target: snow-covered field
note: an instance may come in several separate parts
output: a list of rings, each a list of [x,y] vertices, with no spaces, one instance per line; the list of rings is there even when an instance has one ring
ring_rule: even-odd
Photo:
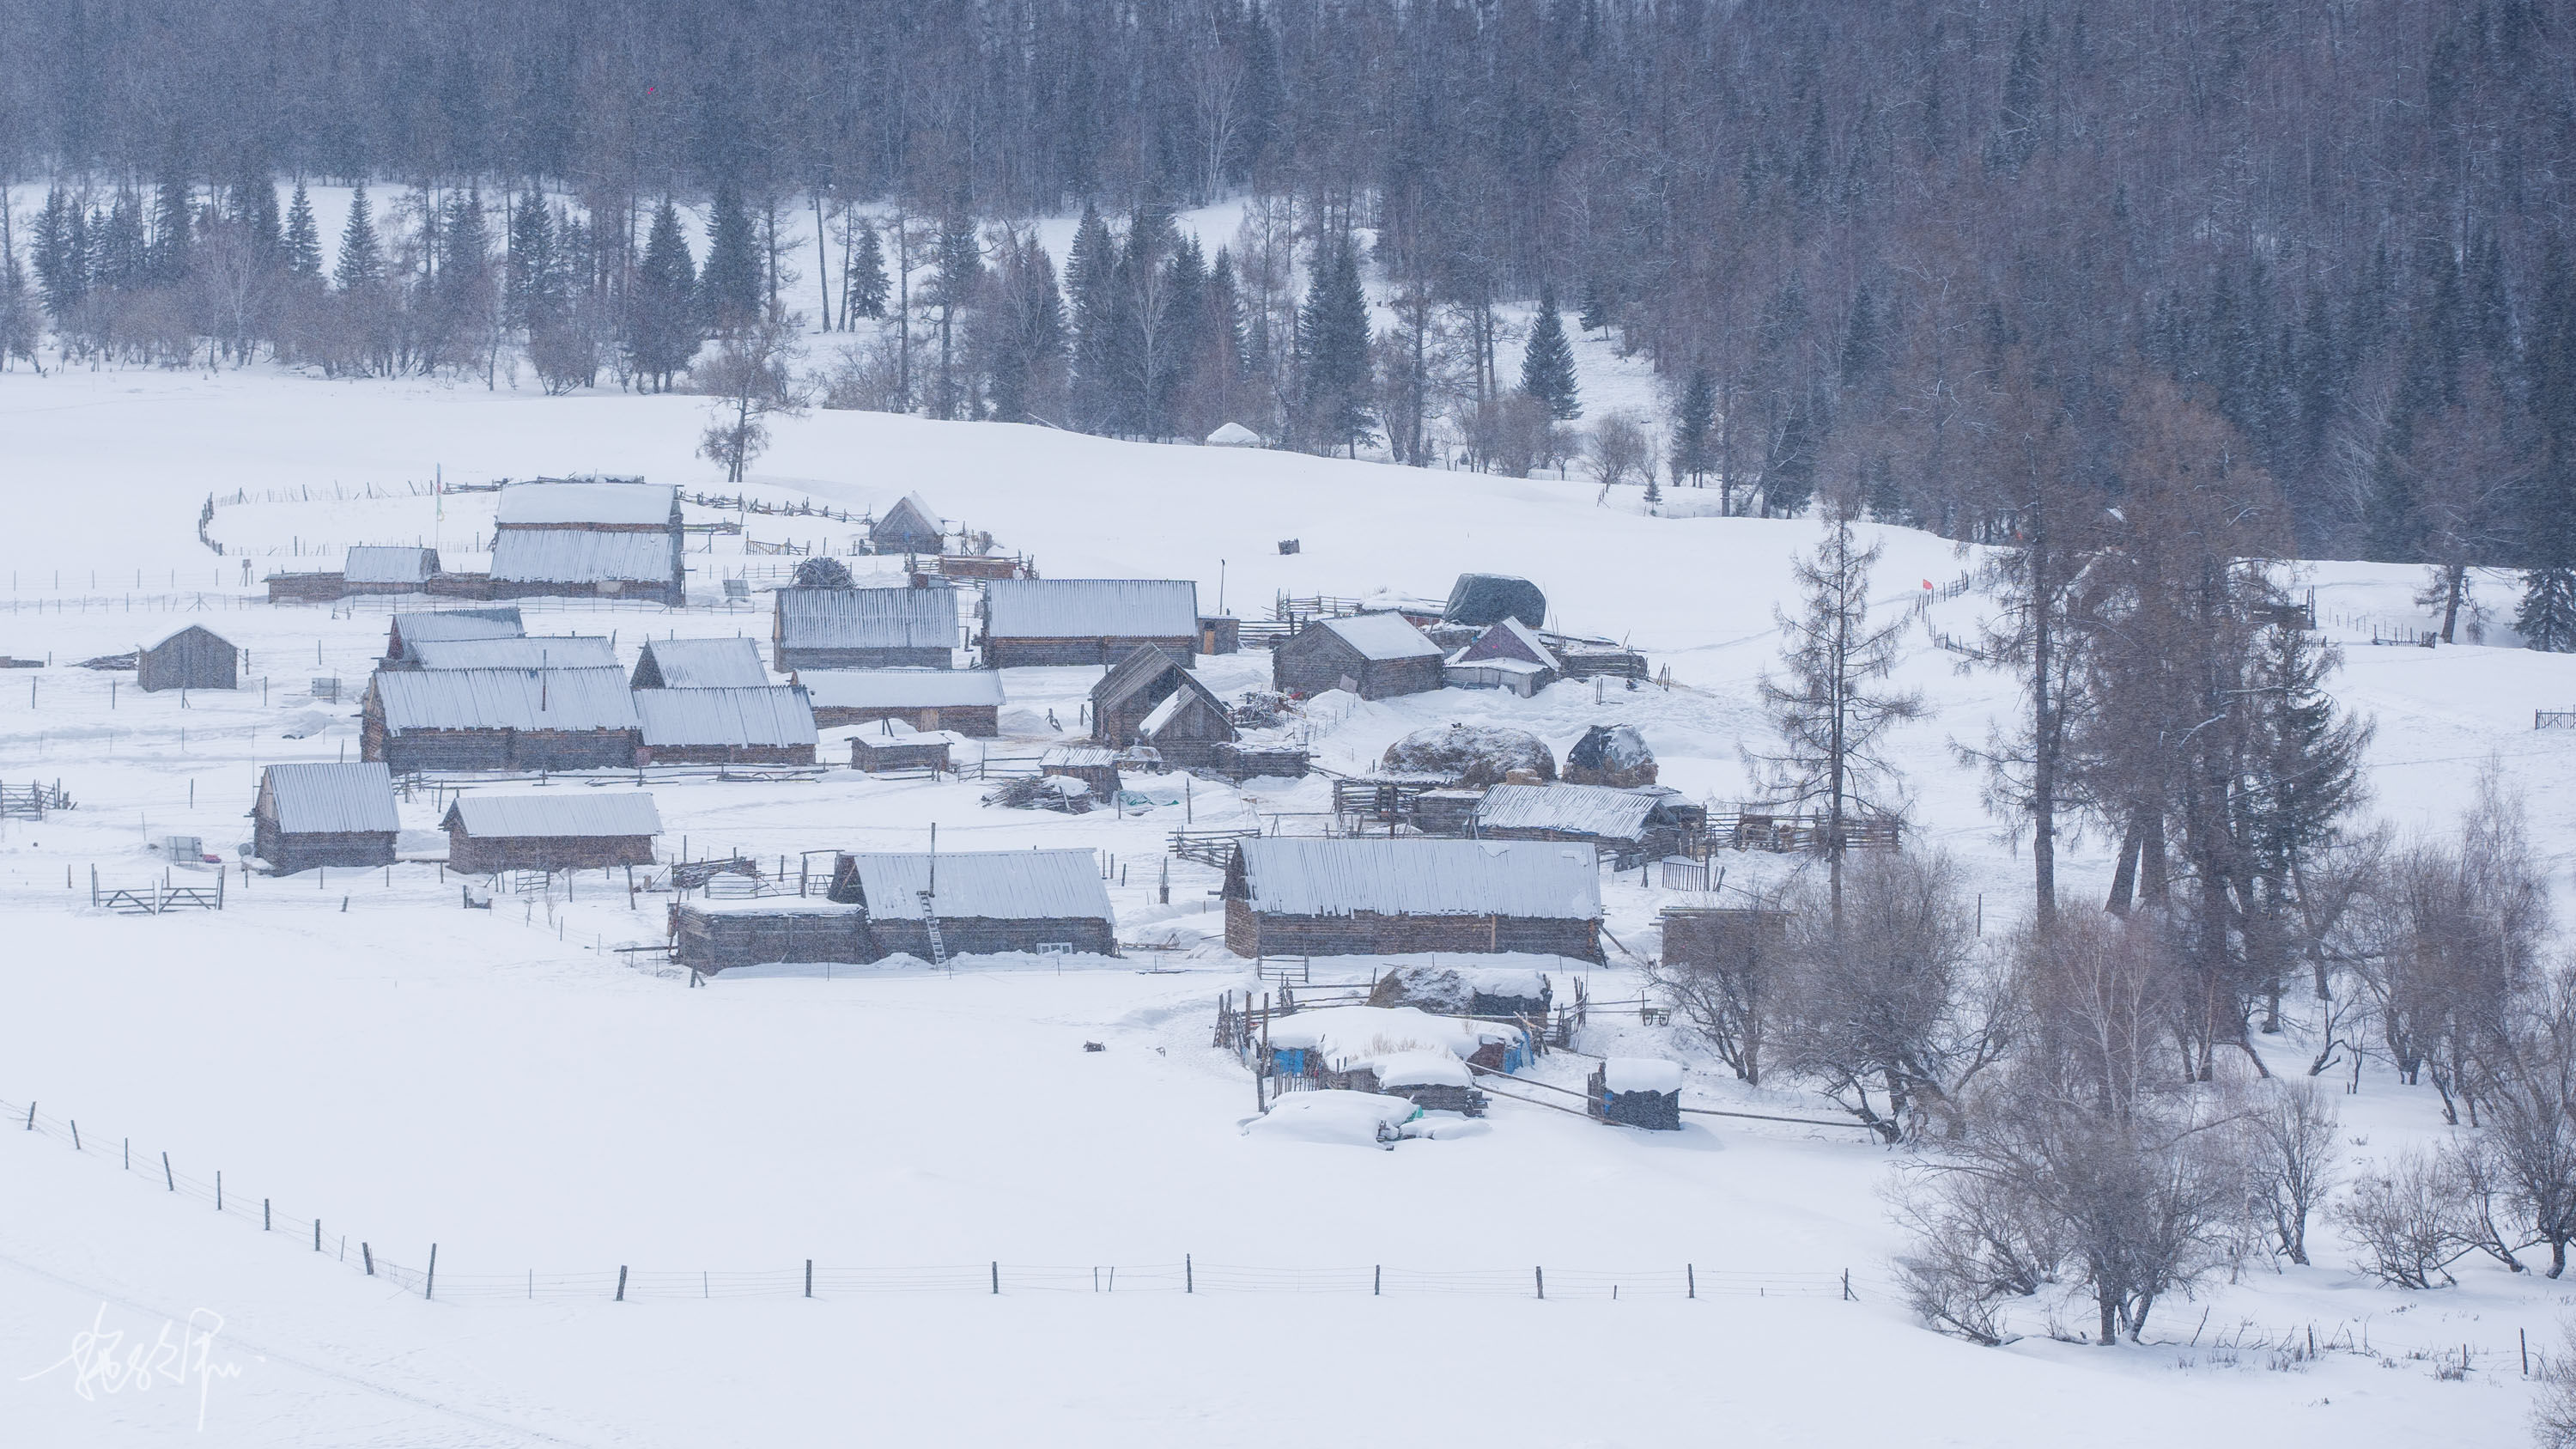
[[[440,384],[329,384],[257,373],[0,373],[0,652],[59,666],[0,674],[0,781],[62,780],[79,809],[0,827],[0,1102],[82,1124],[84,1154],[48,1134],[0,1130],[0,1440],[12,1444],[1206,1444],[1492,1435],[1540,1445],[1775,1444],[2519,1443],[2529,1399],[2518,1348],[2556,1352],[2565,1293],[2470,1263],[2457,1290],[2411,1296],[2367,1285],[2323,1226],[2321,1260],[2159,1307],[2148,1346],[2101,1350],[2030,1336],[1986,1351],[1921,1330],[1888,1290],[1890,1154],[1851,1130],[1732,1119],[1652,1138],[1499,1102],[1484,1133],[1375,1149],[1243,1132],[1252,1083],[1210,1040],[1214,998],[1255,983],[1209,939],[1214,871],[1176,864],[1166,907],[1154,885],[1171,827],[1322,808],[1320,783],[1075,818],[984,809],[971,785],[868,781],[657,786],[669,844],[764,855],[856,847],[1081,845],[1117,858],[1120,939],[1173,946],[1115,961],[974,960],[952,975],[888,968],[686,985],[629,968],[612,948],[661,937],[659,897],[631,910],[622,887],[468,913],[434,866],[233,883],[225,912],[128,918],[86,910],[88,882],[158,879],[166,834],[231,853],[261,764],[355,755],[351,706],[311,700],[314,675],[362,683],[384,613],[266,606],[195,535],[207,495],[293,489],[299,500],[218,507],[210,532],[256,565],[314,566],[351,542],[423,540],[463,552],[489,530],[489,495],[415,497],[407,483],[602,470],[708,487],[693,399],[516,394]],[[1567,628],[1628,639],[1677,681],[1670,691],[1558,686],[1535,700],[1449,691],[1325,714],[1314,746],[1340,767],[1425,724],[1510,722],[1563,747],[1595,721],[1638,724],[1680,789],[1731,800],[1803,522],[1648,518],[1594,504],[1591,484],[1402,470],[1271,453],[1139,446],[1022,427],[824,412],[781,425],[752,492],[864,508],[913,490],[1057,576],[1181,576],[1249,618],[1277,595],[1438,595],[1467,568],[1535,578]],[[2576,660],[2494,648],[2373,649],[2351,628],[2341,696],[2376,717],[2375,808],[2408,829],[2445,823],[2489,755],[2504,758],[2559,882],[2576,847],[2576,737],[2531,731],[2531,710],[2576,705]],[[2012,695],[1913,634],[1904,673],[1938,708],[1898,743],[1923,833],[1963,858],[1995,924],[2018,910],[2028,872],[1953,756]],[[231,695],[145,696],[71,665],[195,621],[251,650],[253,686]],[[204,1381],[81,1379],[75,1337],[101,1324],[129,1351],[219,1313]],[[533,615],[537,632],[616,633],[626,661],[645,634],[766,634],[766,613],[626,607]],[[2431,1096],[2370,1072],[2342,1108],[2356,1158],[2430,1137]],[[1072,726],[1091,671],[1008,674],[1014,752]],[[2319,565],[2321,614],[2412,621],[2409,570]],[[1889,529],[1877,590],[1892,610],[1975,564],[1942,540]],[[1692,1100],[1790,1116],[1831,1116],[1816,1099],[1694,1071]],[[1606,887],[1612,932],[1649,951],[1660,894],[1629,876]],[[1687,1055],[1672,1029],[1601,1024],[1588,1049]],[[848,1270],[934,1268],[955,1288],[900,1293]],[[226,1215],[157,1178],[164,1150],[178,1175],[227,1183]],[[325,1252],[243,1214],[257,1199],[325,1232]],[[835,538],[821,521],[751,517],[756,540]],[[1229,694],[1265,677],[1256,652],[1205,670]],[[1298,1291],[1247,1291],[1248,1269],[1321,1270]],[[2072,888],[2098,891],[2108,864],[2095,840],[2075,849]],[[765,563],[734,551],[693,558],[701,582]],[[1938,628],[1969,634],[1975,594],[1929,607]],[[434,845],[427,799],[404,806],[410,845]],[[2270,1349],[2313,1330],[2324,1354],[2287,1364]],[[1633,977],[1600,970],[1595,998],[1633,998]],[[1535,1077],[1572,1085],[1580,1058],[1556,1057]],[[727,1298],[757,1272],[783,1292]],[[440,1299],[417,1291],[435,1242]],[[406,1270],[368,1279],[364,1252]]]

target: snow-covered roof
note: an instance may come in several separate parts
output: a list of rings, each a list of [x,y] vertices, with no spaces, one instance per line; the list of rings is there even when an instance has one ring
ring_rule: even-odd
[[[1602,916],[1596,851],[1589,843],[1471,840],[1388,840],[1261,837],[1244,841],[1240,847],[1254,910],[1284,915],[1345,915],[1361,912],[1422,915],[1499,915],[1549,919],[1598,919]]]
[[[1683,1085],[1684,1069],[1679,1063],[1660,1059],[1626,1058],[1607,1058],[1604,1065],[1604,1087],[1611,1093],[1647,1092],[1665,1094],[1678,1092]]]
[[[1167,725],[1178,715],[1192,697],[1187,691],[1176,689],[1143,718],[1138,727],[1138,735],[1150,737]]]
[[[521,795],[460,794],[442,824],[461,823],[468,837],[487,839],[542,837],[625,837],[657,835],[661,827],[651,794],[638,791],[604,791],[582,788]]]
[[[1262,445],[1262,438],[1257,432],[1238,422],[1227,422],[1206,435],[1205,443],[1212,446],[1257,447]]]
[[[1547,830],[1627,841],[1641,838],[1650,815],[1670,797],[1604,787],[1557,783],[1545,785],[1497,785],[1488,790],[1477,808],[1476,824],[1483,829]]]
[[[473,669],[377,672],[372,684],[389,730],[509,728],[530,731],[577,731],[638,728],[639,722],[625,675],[616,668],[575,669]]]
[[[662,688],[762,687],[771,682],[755,642],[745,637],[647,640],[642,652],[652,658]]]
[[[495,518],[499,525],[586,524],[620,526],[668,526],[676,503],[676,486],[639,483],[594,481],[535,482],[505,484],[499,491]]]
[[[437,551],[421,547],[355,545],[348,548],[343,573],[348,582],[403,584],[424,584],[437,567]]]
[[[1433,1085],[1472,1086],[1473,1075],[1462,1059],[1443,1051],[1410,1051],[1378,1054],[1367,1063],[1374,1071],[1382,1088]]]
[[[1400,614],[1380,613],[1319,620],[1314,627],[1328,629],[1370,661],[1385,661],[1440,656],[1439,647]]]
[[[665,747],[720,745],[773,746],[812,746],[817,740],[816,722],[805,692],[792,687],[763,685],[758,687],[653,689],[633,692],[633,701],[645,745]]]
[[[1271,1020],[1268,1039],[1273,1047],[1316,1050],[1335,1066],[1366,1065],[1390,1055],[1434,1053],[1459,1062],[1490,1042],[1514,1043],[1527,1037],[1518,1027],[1436,1015],[1414,1007],[1340,1006],[1301,1011]],[[1457,1075],[1462,1082],[1467,1076],[1462,1065]]]
[[[1522,664],[1561,671],[1562,663],[1535,632],[1516,618],[1508,617],[1487,627],[1448,660],[1450,664]]]
[[[594,532],[565,528],[530,528],[499,531],[494,543],[491,578],[502,581],[554,583],[603,582],[669,582],[679,570],[677,536],[661,532]]]
[[[860,890],[873,918],[921,920],[921,891],[935,888],[934,906],[941,919],[1112,919],[1112,911],[1095,854],[1087,848],[963,853],[868,853],[851,856]]]
[[[264,771],[280,831],[290,834],[390,833],[400,830],[387,764],[365,763],[271,765]]]
[[[520,637],[524,632],[524,625],[515,605],[487,610],[455,610],[396,614],[391,621],[391,635],[398,635],[407,649],[432,640],[490,639]]]
[[[1091,769],[1112,767],[1117,763],[1117,752],[1104,747],[1079,745],[1049,747],[1041,756],[1041,768],[1080,768]]]
[[[1292,1141],[1376,1147],[1381,1136],[1417,1115],[1418,1110],[1409,1099],[1399,1096],[1343,1090],[1287,1092],[1271,1103],[1266,1113],[1243,1124],[1243,1133]]]
[[[1116,580],[1032,579],[992,581],[987,587],[985,619],[988,637],[1004,639],[1188,638],[1197,635],[1196,583],[1184,580]]]
[[[782,646],[791,649],[955,648],[958,637],[958,614],[954,591],[942,584],[928,587],[788,588],[776,592]]]
[[[843,708],[932,708],[998,706],[1005,700],[998,672],[986,670],[890,669],[833,671],[801,670],[796,674],[815,706]]]
[[[410,655],[425,670],[467,669],[616,668],[618,662],[610,640],[595,636],[516,636],[490,638],[411,641]]]

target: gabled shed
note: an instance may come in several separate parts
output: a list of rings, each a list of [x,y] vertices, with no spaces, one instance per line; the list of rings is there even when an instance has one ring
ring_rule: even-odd
[[[1632,790],[1559,783],[1546,785],[1499,784],[1487,791],[1477,806],[1474,829],[1479,838],[1589,842],[1599,848],[1617,870],[1631,868],[1643,861],[1681,852],[1696,807],[1686,807],[1676,793],[1657,790]]]
[[[943,551],[943,534],[938,516],[916,492],[900,499],[869,527],[870,550],[878,554],[912,553],[938,555]]]
[[[583,788],[522,795],[460,794],[441,822],[450,837],[449,869],[469,874],[486,874],[504,870],[569,870],[652,864],[654,839],[661,827],[651,795],[635,791],[602,791]]]
[[[1221,722],[1227,717],[1221,701],[1165,650],[1141,646],[1123,657],[1093,688],[1090,695],[1093,739],[1119,749],[1137,744],[1143,722],[1177,693],[1202,698]],[[1215,740],[1230,740],[1235,737],[1229,722]]]
[[[1183,580],[1096,580],[1030,579],[993,581],[986,587],[983,644],[986,665],[996,668],[1043,666],[1106,666],[1145,646],[1162,650],[1186,667],[1194,663],[1200,633],[1195,583]]]
[[[1116,752],[1097,746],[1071,745],[1052,747],[1041,754],[1040,767],[1042,775],[1060,776],[1080,780],[1090,789],[1093,800],[1113,801],[1121,788]]]
[[[1475,639],[1448,657],[1442,668],[1443,683],[1456,687],[1505,689],[1525,697],[1535,694],[1562,675],[1562,664],[1534,631],[1515,618],[1508,617],[1481,630]]]
[[[254,852],[277,873],[290,874],[319,866],[376,867],[393,862],[400,828],[388,769],[382,763],[274,764],[264,768],[254,805]]]
[[[646,640],[630,681],[635,690],[674,688],[739,688],[768,686],[772,682],[754,641],[747,638],[717,638]]]
[[[235,689],[238,681],[239,652],[231,643],[202,626],[192,625],[178,631],[154,645],[137,651],[138,686],[147,692],[174,689]]]
[[[1307,697],[1337,688],[1372,700],[1437,690],[1442,686],[1442,650],[1400,614],[1381,613],[1315,620],[1273,648],[1274,685],[1279,691]]]
[[[787,588],[776,591],[773,629],[774,665],[779,671],[899,668],[952,669],[960,627],[956,592],[940,582],[917,587],[867,588]]]
[[[494,598],[552,595],[637,598],[677,605],[685,600],[684,526],[676,488],[633,480],[539,480],[502,486],[497,504],[491,577]]]
[[[1227,946],[1240,956],[1388,954],[1428,952],[1524,952],[1601,960],[1599,928],[1602,917],[1596,852],[1588,845],[1499,841],[1330,839],[1261,837],[1239,843],[1224,883]]]
[[[1094,852],[1084,849],[943,853],[852,853],[837,858],[830,898],[866,908],[871,960],[897,953],[933,960],[929,922],[935,919],[945,955],[1065,951],[1115,956],[1114,918]]]
[[[376,671],[362,706],[362,759],[387,763],[397,774],[423,770],[561,770],[632,767],[640,744],[640,722],[622,670],[597,669]]]
[[[941,774],[950,767],[952,749],[957,737],[947,731],[916,731],[890,719],[877,722],[876,729],[857,732],[849,739],[851,768],[868,773],[928,771]]]
[[[766,685],[746,688],[671,688],[635,691],[632,697],[642,734],[638,763],[755,764],[808,765],[816,763],[817,725],[804,691],[791,686]]]
[[[824,728],[894,719],[919,730],[949,730],[975,739],[999,736],[998,716],[1005,694],[998,674],[989,670],[887,669],[797,671],[795,681],[807,689],[819,724]]]
[[[460,609],[395,614],[390,621],[385,663],[396,666],[416,666],[419,662],[414,651],[417,645],[433,641],[498,639],[522,637],[525,631],[519,608],[513,605],[492,608]]]
[[[1134,743],[1153,749],[1167,766],[1189,770],[1218,770],[1225,767],[1237,732],[1226,710],[1213,694],[1192,679],[1188,688],[1174,690],[1137,726]]]

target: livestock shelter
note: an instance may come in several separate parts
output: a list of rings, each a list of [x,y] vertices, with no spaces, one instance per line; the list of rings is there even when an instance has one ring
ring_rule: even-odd
[[[604,637],[567,635],[419,641],[410,645],[411,663],[419,669],[578,669],[619,667],[612,641]]]
[[[347,550],[343,573],[343,593],[355,595],[422,593],[441,570],[438,552],[433,548],[409,546],[355,545]]]
[[[640,722],[622,670],[596,669],[379,671],[371,679],[362,707],[362,760],[386,762],[396,774],[425,770],[566,770],[633,767],[641,741]]]
[[[987,587],[983,608],[983,660],[989,668],[1045,666],[1106,666],[1128,657],[1140,646],[1160,649],[1185,666],[1193,665],[1200,633],[1195,582],[1180,580],[1021,579],[992,581]]]
[[[1226,943],[1239,956],[1524,952],[1601,961],[1598,855],[1588,844],[1523,841],[1261,837],[1240,841],[1225,875]]]
[[[484,640],[522,637],[525,632],[520,611],[515,605],[486,608],[456,609],[395,614],[391,619],[384,662],[391,667],[417,667],[416,646],[435,641]]]
[[[818,724],[826,728],[891,720],[922,730],[946,730],[974,738],[996,738],[999,734],[998,715],[1005,698],[999,675],[991,670],[887,669],[798,671],[793,678],[808,691]]]
[[[630,680],[635,690],[674,688],[739,688],[768,686],[772,682],[753,639],[737,637],[721,638],[646,640]]]
[[[960,631],[956,592],[940,582],[913,586],[856,588],[785,588],[776,591],[773,621],[773,664],[779,671],[908,668],[951,669]]]
[[[495,599],[545,595],[639,599],[673,605],[685,602],[684,525],[676,487],[633,480],[544,480],[506,484],[499,490],[490,578]]]
[[[1165,650],[1141,646],[1120,659],[1090,691],[1092,737],[1103,744],[1121,749],[1139,743],[1138,732],[1144,721],[1177,693],[1202,697],[1221,721],[1227,717],[1222,702]],[[1234,737],[1230,723],[1218,739],[1230,740]]]
[[[869,526],[869,549],[875,554],[941,554],[944,545],[940,519],[918,493],[905,495]]]
[[[504,870],[576,870],[652,864],[660,822],[651,795],[637,791],[608,791],[580,788],[519,795],[460,794],[441,822],[450,839],[448,869],[469,874],[489,874]]]
[[[950,768],[952,750],[959,737],[947,731],[915,731],[894,720],[879,720],[877,730],[863,730],[850,737],[850,763],[852,769],[868,773],[919,771],[944,772]]]
[[[856,905],[799,897],[757,897],[735,900],[708,900],[673,903],[669,909],[669,930],[679,963],[705,975],[766,964],[859,963],[870,959],[866,912]]]
[[[147,692],[174,689],[236,689],[241,651],[204,626],[191,625],[136,653],[139,687]]]
[[[813,765],[816,761],[817,725],[804,691],[790,686],[764,685],[738,688],[671,688],[635,691],[632,698],[642,737],[637,763]]]
[[[253,809],[253,852],[277,874],[290,874],[319,866],[376,867],[394,862],[399,828],[390,774],[384,763],[273,764],[263,770]]]
[[[1611,1057],[1592,1070],[1588,1080],[1587,1102],[1591,1115],[1604,1122],[1650,1130],[1682,1130],[1680,1097],[1685,1071],[1679,1063],[1660,1059]]]
[[[930,924],[936,921],[940,955],[1008,952],[1117,954],[1112,910],[1095,853],[1088,848],[960,853],[857,853],[838,856],[829,897],[866,908],[871,961],[894,953],[935,960]]]
[[[1223,705],[1193,679],[1190,688],[1175,690],[1136,726],[1135,744],[1154,750],[1166,765],[1177,769],[1224,772],[1236,763],[1233,747],[1237,732]]]
[[[1373,700],[1438,690],[1442,685],[1443,654],[1439,647],[1399,613],[1378,613],[1316,620],[1273,647],[1274,687],[1283,693],[1308,696],[1338,689]]]
[[[1451,654],[1442,665],[1442,682],[1455,687],[1504,689],[1527,698],[1561,677],[1563,665],[1535,631],[1515,618],[1508,617],[1481,630],[1471,642]]]
[[[1632,790],[1558,783],[1543,785],[1502,784],[1489,788],[1477,805],[1473,829],[1478,838],[1590,842],[1619,869],[1632,868],[1643,861],[1682,853],[1696,807],[1688,807],[1674,791]]]

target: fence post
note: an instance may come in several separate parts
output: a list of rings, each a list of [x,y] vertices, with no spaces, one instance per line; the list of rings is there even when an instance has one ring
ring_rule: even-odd
[[[1380,1296],[1382,1292],[1382,1265],[1373,1265],[1373,1275],[1372,1296]]]
[[[805,1261],[804,1284],[804,1292],[803,1296],[809,1299],[813,1297],[813,1260],[809,1259]]]
[[[76,1152],[82,1151],[81,1142],[76,1119],[70,1119],[70,1127]]]
[[[625,1297],[628,1269],[626,1265],[621,1265],[619,1270],[617,1287],[614,1301],[623,1302]]]
[[[1185,1293],[1194,1293],[1194,1267],[1192,1255],[1185,1254]]]
[[[1696,1295],[1695,1274],[1695,1265],[1686,1264],[1686,1297],[1695,1300]]]
[[[994,1260],[991,1264],[991,1293],[996,1296],[999,1294],[998,1260]]]
[[[1846,1267],[1842,1275],[1842,1292],[1844,1301],[1853,1301],[1853,1295],[1851,1287],[1849,1271]]]
[[[430,1247],[424,1292],[424,1299],[434,1298],[434,1289],[437,1246],[434,1242]]]
[[[269,1199],[263,1197],[263,1232],[272,1231],[271,1203]]]
[[[313,1250],[318,1254],[322,1249],[321,1241],[322,1233],[322,1221],[317,1217],[313,1222]]]
[[[34,1117],[36,1113],[37,1104],[31,1100],[26,1119],[25,1130],[32,1132]]]
[[[362,1239],[362,1258],[367,1276],[373,1276],[371,1245]]]
[[[222,1176],[220,1170],[215,1172],[215,1207],[220,1214],[224,1209],[223,1199]]]
[[[1534,1267],[1534,1273],[1536,1288],[1536,1295],[1539,1300],[1545,1300],[1543,1267]]]
[[[165,1150],[161,1155],[161,1157],[165,1170],[165,1185],[169,1191],[175,1192],[175,1177],[170,1165],[168,1154]]]

